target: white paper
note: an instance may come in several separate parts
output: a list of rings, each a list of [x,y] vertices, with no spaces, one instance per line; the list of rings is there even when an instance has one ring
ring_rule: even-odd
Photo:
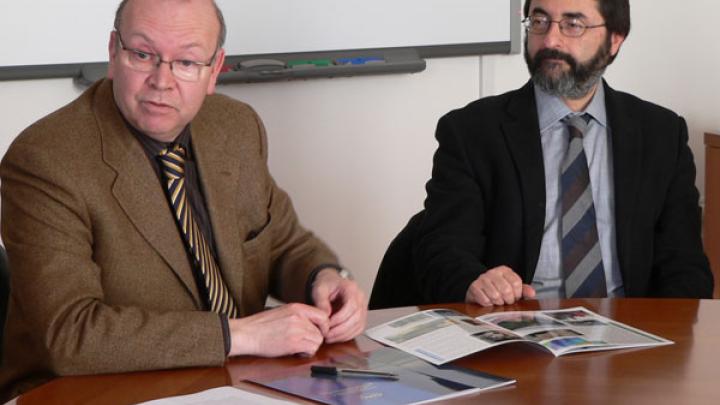
[[[295,404],[292,402],[278,399],[242,390],[238,388],[229,386],[222,387],[211,389],[194,394],[164,398],[141,403],[140,405],[223,405],[227,404],[260,405],[280,405]]]

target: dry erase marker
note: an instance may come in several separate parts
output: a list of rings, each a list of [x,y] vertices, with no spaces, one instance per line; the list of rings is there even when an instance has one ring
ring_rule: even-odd
[[[299,60],[292,60],[287,62],[287,66],[290,68],[306,68],[325,67],[332,66],[332,61],[329,59],[303,59]]]
[[[344,377],[374,378],[398,379],[398,375],[393,373],[371,370],[350,369],[344,368],[338,368],[330,366],[322,366],[315,365],[311,366],[311,375],[335,376]]]
[[[352,58],[335,58],[335,64],[340,65],[361,65],[372,64],[385,63],[385,59],[378,57],[356,57]]]

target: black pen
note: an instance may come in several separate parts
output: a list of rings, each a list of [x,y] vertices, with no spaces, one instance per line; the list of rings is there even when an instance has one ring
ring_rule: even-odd
[[[357,369],[339,368],[331,366],[324,366],[314,365],[310,367],[312,375],[340,376],[345,377],[377,378],[397,379],[398,375],[393,373],[378,371]]]

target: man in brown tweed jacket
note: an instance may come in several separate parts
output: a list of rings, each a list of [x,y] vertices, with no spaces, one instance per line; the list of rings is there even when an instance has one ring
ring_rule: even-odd
[[[298,353],[313,354],[321,344],[350,340],[363,331],[367,314],[365,296],[354,281],[348,280],[330,249],[300,225],[287,194],[275,184],[267,168],[267,140],[261,120],[248,105],[212,93],[224,60],[224,21],[212,0],[128,0],[121,2],[110,38],[108,78],[97,82],[73,102],[29,127],[14,142],[0,165],[2,184],[2,237],[8,252],[11,275],[11,291],[0,375],[1,401],[57,376],[197,366],[222,366],[229,355],[281,356]],[[208,287],[189,253],[168,200],[154,152],[179,143],[188,149],[187,170],[188,196],[226,287],[238,307],[238,318],[209,310]],[[263,312],[267,295],[292,303]]]

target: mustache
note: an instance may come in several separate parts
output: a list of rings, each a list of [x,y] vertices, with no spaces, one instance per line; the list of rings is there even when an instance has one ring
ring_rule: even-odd
[[[572,56],[566,53],[559,51],[555,49],[550,49],[546,48],[537,52],[533,60],[533,65],[537,68],[544,61],[550,59],[562,60],[566,62],[570,67],[572,71],[576,71],[578,63]]]

